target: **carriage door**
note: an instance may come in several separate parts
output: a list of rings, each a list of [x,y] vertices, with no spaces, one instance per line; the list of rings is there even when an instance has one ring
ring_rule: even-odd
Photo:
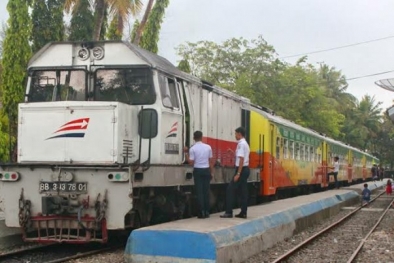
[[[276,136],[275,132],[274,125],[270,124],[270,145],[269,164],[269,170],[270,176],[269,174],[270,182],[270,187],[273,187],[275,166],[275,159],[274,157],[276,153],[275,150],[275,142]]]

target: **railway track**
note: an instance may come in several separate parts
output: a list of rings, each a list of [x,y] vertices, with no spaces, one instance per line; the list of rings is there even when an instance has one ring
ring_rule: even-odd
[[[119,249],[124,247],[126,243],[124,240],[120,242],[113,242],[107,245],[98,245],[74,246],[66,244],[54,244],[35,246],[4,253],[0,254],[0,263],[6,262],[9,263],[18,263],[22,262],[37,263],[58,263],[81,258],[112,251]]]
[[[360,206],[345,216],[313,235],[288,251],[275,259],[272,263],[285,262],[346,262],[348,263],[355,262],[365,243],[379,225],[394,203],[394,199],[383,197],[384,191],[373,198],[369,204]]]

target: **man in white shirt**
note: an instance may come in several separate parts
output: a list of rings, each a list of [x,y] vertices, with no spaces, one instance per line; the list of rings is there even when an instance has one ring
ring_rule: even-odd
[[[210,181],[213,175],[213,158],[211,146],[202,142],[203,135],[201,131],[195,131],[194,136],[195,143],[190,149],[190,156],[187,152],[188,148],[185,146],[185,156],[188,163],[194,167],[193,171],[193,175],[200,211],[197,218],[209,218],[209,189]]]
[[[241,212],[234,216],[240,218],[247,218],[248,189],[247,180],[249,176],[250,172],[249,167],[249,159],[250,149],[248,144],[245,139],[246,130],[242,127],[240,127],[235,130],[235,136],[238,143],[237,148],[235,154],[236,159],[235,168],[235,174],[233,178],[229,184],[227,188],[226,197],[226,209],[225,214],[221,215],[222,218],[233,218],[233,205],[234,189],[240,189],[241,193]],[[232,150],[229,151],[233,152]]]
[[[339,157],[334,157],[334,166],[332,167],[328,167],[328,168],[333,170],[333,171],[327,174],[327,182],[329,182],[329,176],[332,175],[334,176],[335,184],[335,188],[339,189],[337,178],[337,176],[339,172]]]

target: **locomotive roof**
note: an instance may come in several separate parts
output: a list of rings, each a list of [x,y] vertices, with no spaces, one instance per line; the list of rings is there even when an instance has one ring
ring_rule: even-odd
[[[180,70],[176,67],[169,61],[165,58],[146,50],[139,47],[131,43],[124,41],[96,41],[92,42],[82,41],[62,41],[58,42],[51,42],[47,44],[37,52],[34,55],[29,62],[29,66],[36,60],[48,49],[52,46],[59,45],[89,45],[90,43],[99,45],[115,43],[113,44],[123,44],[125,45],[140,58],[153,68],[155,68],[185,80],[201,83],[200,79],[190,74],[188,74]]]

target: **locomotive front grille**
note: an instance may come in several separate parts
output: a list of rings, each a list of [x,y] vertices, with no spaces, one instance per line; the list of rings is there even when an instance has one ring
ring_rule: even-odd
[[[52,243],[75,243],[73,244],[92,242],[106,243],[108,240],[108,236],[106,224],[106,220],[104,219],[97,223],[94,217],[86,216],[82,217],[79,223],[77,217],[69,216],[35,216],[30,219],[34,231],[27,230],[23,231],[23,240],[27,242]]]

